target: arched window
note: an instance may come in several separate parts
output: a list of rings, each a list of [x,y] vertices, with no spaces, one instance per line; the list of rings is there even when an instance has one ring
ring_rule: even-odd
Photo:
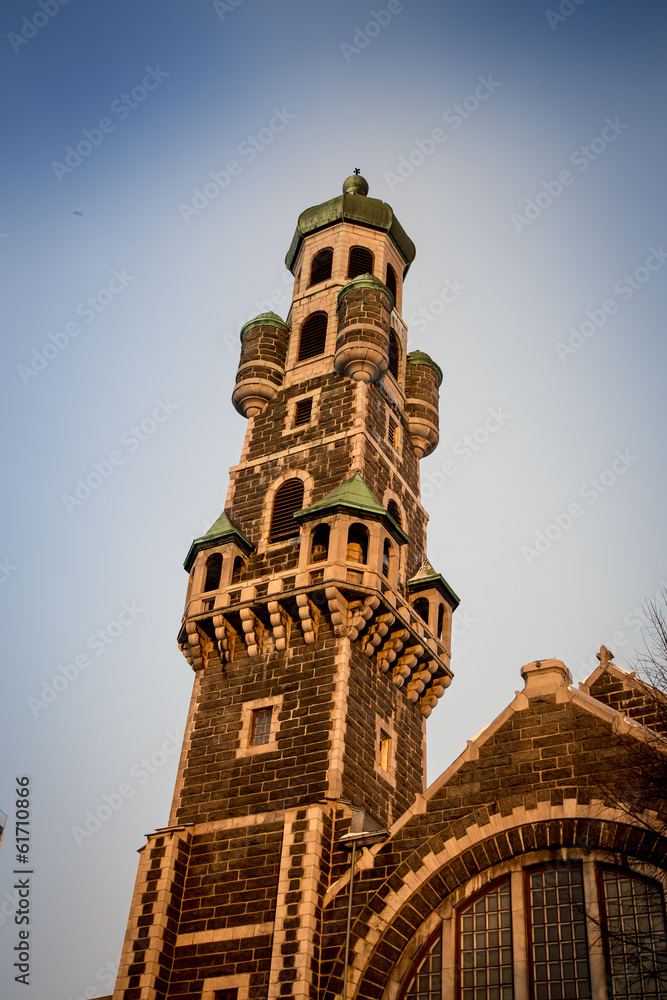
[[[657,998],[667,995],[667,975],[665,923],[662,887],[657,883],[628,872],[600,865],[601,900],[608,974],[610,978],[610,996],[617,998],[636,997]]]
[[[429,614],[429,602],[427,598],[418,598],[414,603],[413,607],[417,614],[428,624]]]
[[[396,273],[391,264],[389,262],[386,269],[386,277],[385,284],[394,297],[395,302],[396,301],[397,291],[397,280]]]
[[[283,483],[277,491],[274,498],[269,538],[270,543],[293,537],[299,534],[299,526],[292,515],[303,507],[304,485],[301,479],[293,478]]]
[[[389,539],[385,539],[383,549],[382,573],[385,577],[389,576],[391,553],[392,549]]]
[[[234,561],[233,566],[231,582],[233,584],[240,582],[242,578],[245,566],[245,562],[241,556],[237,556]]]
[[[354,246],[350,248],[349,254],[348,269],[347,277],[352,279],[363,274],[373,274],[373,254],[367,248],[359,246]]]
[[[439,928],[436,935],[431,941],[427,947],[426,953],[421,955],[417,962],[417,966],[408,983],[407,989],[403,996],[403,1000],[441,1000],[442,990],[442,958],[441,929]]]
[[[215,553],[207,559],[206,566],[206,573],[204,589],[205,592],[219,590],[222,567],[222,555],[219,553]]]
[[[348,534],[346,559],[350,562],[365,564],[367,560],[368,538],[368,531],[362,524],[353,524],[349,529]]]
[[[445,616],[445,608],[443,604],[440,604],[438,609],[437,632],[437,637],[440,641],[442,639]]]
[[[510,894],[510,879],[506,878],[487,889],[458,911],[459,981],[459,1000],[474,1000],[493,997],[499,1000],[513,1000],[512,936]],[[559,996],[583,996],[588,994],[564,994]],[[548,993],[548,997],[559,995]]]
[[[390,516],[395,520],[398,525],[402,527],[402,521],[400,509],[397,502],[393,499],[390,499],[387,505],[387,510]]]
[[[309,359],[323,353],[325,349],[328,318],[326,312],[317,312],[310,315],[302,325],[299,344],[298,360],[301,361]]]
[[[394,331],[391,329],[389,333],[388,368],[389,373],[398,381],[400,364],[400,349],[398,339]]]
[[[331,278],[333,257],[333,248],[328,247],[319,251],[312,259],[309,286],[315,285]]]
[[[311,541],[311,553],[310,560],[312,563],[326,561],[328,557],[330,531],[330,527],[326,524],[322,524],[317,526],[313,533]]]

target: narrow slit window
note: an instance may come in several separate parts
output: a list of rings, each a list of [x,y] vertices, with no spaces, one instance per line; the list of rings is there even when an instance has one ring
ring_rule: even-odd
[[[389,540],[385,538],[383,549],[382,572],[385,577],[389,577],[391,558],[391,544]]]
[[[389,262],[386,269],[386,279],[385,284],[394,297],[395,302],[396,301],[397,289],[397,279],[395,270]]]
[[[393,499],[390,499],[387,505],[387,510],[389,514],[396,522],[400,526],[402,526],[402,521],[400,509],[397,502]]]
[[[310,315],[305,321],[301,329],[298,360],[302,362],[325,352],[328,318],[325,312],[317,312]]]
[[[391,768],[391,737],[385,731],[381,730],[380,733],[380,745],[379,750],[380,762],[380,766],[385,772],[389,773]]]
[[[437,639],[442,640],[444,624],[445,616],[445,608],[443,604],[440,604],[438,611],[437,634]]]
[[[347,277],[352,279],[361,275],[373,273],[373,254],[367,248],[359,246],[352,246],[349,251],[348,272]]]
[[[311,421],[313,399],[311,397],[297,401],[295,409],[294,422],[295,427],[307,424]]]
[[[264,745],[269,743],[271,726],[272,714],[273,710],[269,707],[260,709],[253,711],[250,746],[257,746]]]
[[[324,248],[317,253],[313,258],[311,268],[309,286],[313,286],[331,278],[332,272],[333,252],[333,248]]]
[[[235,584],[241,581],[245,567],[245,563],[242,557],[238,556],[234,560],[231,582]]]
[[[400,364],[400,351],[398,339],[393,330],[389,334],[388,371],[396,381],[398,381]]]
[[[300,530],[298,524],[294,519],[293,514],[303,506],[304,486],[301,479],[294,478],[283,483],[276,492],[274,499],[270,531],[269,542],[275,542],[297,536]]]

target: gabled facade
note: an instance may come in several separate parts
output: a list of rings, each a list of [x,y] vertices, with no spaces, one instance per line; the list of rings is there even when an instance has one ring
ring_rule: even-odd
[[[622,716],[643,705],[635,677],[618,675],[608,655],[584,688],[575,690],[564,664],[548,660],[524,667],[525,688],[508,708],[429,789],[425,789],[425,722],[451,682],[451,622],[459,599],[425,553],[428,516],[420,501],[418,460],[437,446],[440,367],[421,351],[409,353],[401,311],[403,284],[416,250],[389,206],[368,196],[368,184],[357,174],[345,180],[342,195],[301,214],[286,261],[296,280],[287,319],[266,312],[243,326],[233,404],[249,421],[239,464],[232,468],[225,508],[207,533],[193,542],[185,561],[189,587],[178,641],[196,676],[169,824],[150,835],[141,855],[114,1000],[261,1000],[280,997],[445,1000],[610,997],[605,937],[592,931],[608,920],[607,882],[650,908],[651,955],[665,949],[661,883],[645,871],[662,871],[665,843],[602,793]],[[620,984],[619,957],[611,971]]]

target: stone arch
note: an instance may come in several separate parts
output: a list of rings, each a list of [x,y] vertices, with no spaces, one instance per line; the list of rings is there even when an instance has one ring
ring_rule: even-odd
[[[645,827],[633,825],[626,813],[595,800],[585,803],[570,799],[559,805],[542,802],[530,810],[523,805],[509,809],[509,802],[499,803],[502,811],[491,816],[471,817],[457,825],[456,834],[445,841],[437,832],[424,840],[379,886],[369,893],[352,926],[349,980],[352,996],[364,1000],[395,1000],[391,987],[398,978],[391,974],[399,965],[405,974],[433,928],[434,914],[442,903],[470,880],[506,861],[540,851],[553,851],[571,848],[613,852],[638,862],[647,862],[663,868],[667,865],[667,838]],[[330,975],[323,985],[325,994],[335,993],[338,979],[342,980],[342,946],[330,960]],[[372,878],[375,865],[380,863],[377,847],[355,880],[355,896],[362,893],[364,881]],[[348,878],[346,874],[331,891],[332,910],[336,907],[336,894],[346,899]],[[400,847],[400,831],[393,847]]]

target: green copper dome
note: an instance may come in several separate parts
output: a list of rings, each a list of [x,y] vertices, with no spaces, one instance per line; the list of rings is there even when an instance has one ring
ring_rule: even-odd
[[[391,207],[381,200],[367,197],[368,185],[363,177],[353,174],[343,184],[343,194],[324,203],[305,210],[299,217],[293,240],[285,259],[286,267],[292,271],[303,238],[309,234],[340,222],[349,222],[387,232],[403,257],[407,269],[414,259],[416,252],[414,244],[405,232],[395,216]]]

